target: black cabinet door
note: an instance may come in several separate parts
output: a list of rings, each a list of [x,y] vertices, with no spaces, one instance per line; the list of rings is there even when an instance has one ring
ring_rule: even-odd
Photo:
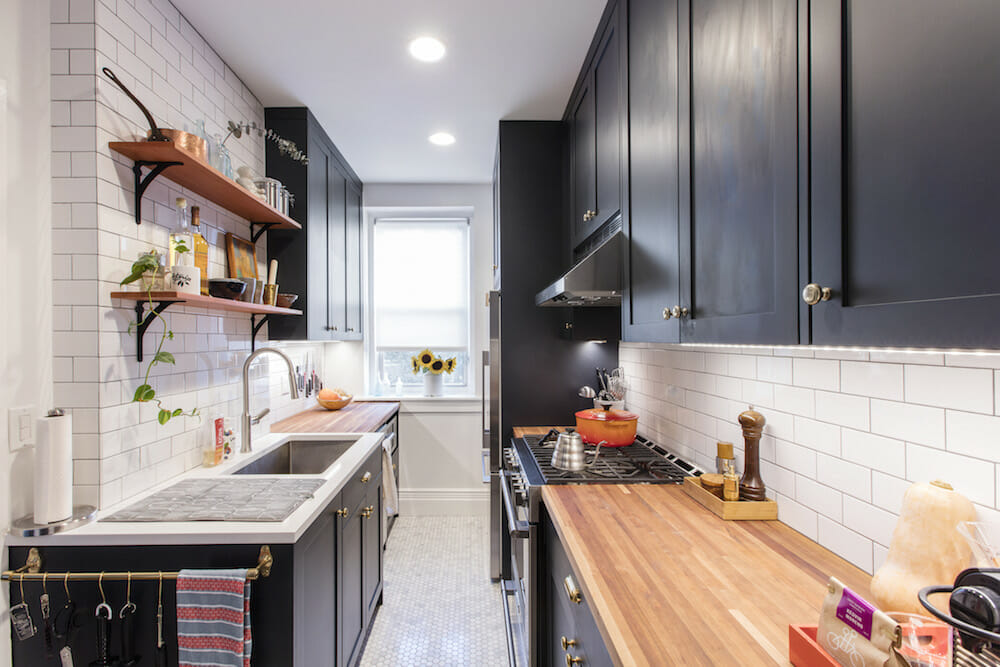
[[[294,632],[294,665],[336,665],[336,633],[331,630],[337,627],[336,544],[336,517],[334,513],[340,502],[339,495],[295,544],[294,549]]]
[[[347,293],[345,280],[346,272],[346,199],[347,181],[333,163],[329,172],[328,223],[327,268],[327,279],[329,299],[328,306],[328,325],[334,338],[340,338],[346,331],[346,305]]]
[[[362,643],[362,633],[364,626],[364,605],[362,583],[363,544],[362,535],[364,517],[356,510],[361,508],[351,508],[349,516],[339,518],[340,530],[340,539],[338,551],[339,587],[339,624],[338,643],[339,665],[353,665],[358,659]]]
[[[594,61],[592,78],[595,110],[596,188],[595,214],[587,224],[588,235],[621,211],[622,127],[623,105],[621,66],[619,31],[619,12],[617,4],[612,12]]]
[[[311,139],[309,145],[310,162],[308,166],[307,219],[301,222],[306,228],[308,242],[303,244],[301,239],[288,238],[295,248],[305,246],[306,264],[310,267],[326,267],[327,261],[329,210],[328,206],[329,186],[329,173],[333,169],[331,157],[322,142]],[[303,276],[307,281],[304,303],[304,316],[307,321],[307,337],[311,339],[330,339],[329,324],[329,284],[324,280],[308,280],[309,275],[307,271]],[[284,280],[286,273],[302,274],[294,267],[294,256],[283,255],[277,255],[281,271],[279,279]],[[295,329],[297,324],[289,318],[281,318],[281,323]],[[282,233],[290,237],[293,232]],[[275,325],[269,325],[271,330],[275,330]]]
[[[693,0],[682,37],[691,41],[681,49],[689,82],[682,83],[681,130],[689,144],[690,155],[681,170],[681,275],[689,283],[682,287],[682,306],[690,310],[682,319],[682,340],[691,342],[798,343],[798,257],[797,0]]]
[[[572,186],[571,211],[571,240],[574,247],[584,240],[595,228],[593,224],[593,211],[597,208],[596,195],[596,148],[595,107],[592,75],[588,75],[587,79],[577,95],[570,120],[571,134],[571,171]]]
[[[366,627],[381,599],[383,554],[382,543],[382,524],[384,517],[381,483],[381,476],[374,480],[365,498],[365,513],[362,526],[363,536],[362,588],[365,605],[365,617]]]
[[[678,123],[678,0],[630,0],[628,12],[629,217],[623,228],[627,239],[625,260],[622,334],[625,341],[679,342],[679,319],[664,319],[663,312],[680,303],[679,266],[679,166],[680,150]]]
[[[362,232],[363,228],[362,209],[362,191],[348,180],[346,194],[346,247],[345,265],[346,275],[346,306],[345,337],[360,338],[362,333],[363,321],[362,305],[363,301],[362,288]]]
[[[995,347],[1000,319],[1000,274],[996,269],[996,249],[1000,247],[1000,227],[992,222],[1000,203],[1000,136],[995,129],[1000,112],[1000,62],[996,49],[996,30],[1000,23],[1000,3],[989,0],[943,3],[928,0],[814,0],[811,10],[812,146],[811,271],[806,279],[832,289],[832,300],[811,307],[813,343],[909,346]]]

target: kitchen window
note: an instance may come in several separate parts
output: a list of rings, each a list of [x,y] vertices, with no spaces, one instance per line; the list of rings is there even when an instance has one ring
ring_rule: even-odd
[[[469,352],[471,341],[470,241],[469,219],[375,218],[371,231],[370,292],[373,335],[368,337],[369,385],[374,394],[393,395],[401,382],[403,394],[422,395],[423,376],[412,372],[411,357],[428,348],[443,359],[454,357],[458,360],[453,374],[444,374],[444,393],[452,395],[468,394],[472,377]]]

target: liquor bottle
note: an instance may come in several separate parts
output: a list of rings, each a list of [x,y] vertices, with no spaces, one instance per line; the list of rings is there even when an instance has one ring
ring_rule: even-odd
[[[200,290],[203,295],[209,295],[208,284],[208,243],[200,232],[200,207],[194,205],[191,209],[191,216],[192,238],[194,265],[200,269],[201,277],[201,285]]]

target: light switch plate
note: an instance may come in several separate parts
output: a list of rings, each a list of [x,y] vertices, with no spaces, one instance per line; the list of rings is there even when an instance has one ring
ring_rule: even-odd
[[[12,452],[26,446],[35,445],[35,411],[34,406],[23,406],[25,407],[9,408],[8,413],[8,426],[9,448]]]

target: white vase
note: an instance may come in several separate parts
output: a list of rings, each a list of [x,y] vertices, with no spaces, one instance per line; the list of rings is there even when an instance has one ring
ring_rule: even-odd
[[[201,272],[199,267],[191,266],[173,266],[169,275],[170,288],[178,292],[188,294],[200,294],[200,290]]]
[[[435,374],[428,372],[423,375],[424,389],[424,395],[430,397],[437,397],[443,395],[443,374]]]

